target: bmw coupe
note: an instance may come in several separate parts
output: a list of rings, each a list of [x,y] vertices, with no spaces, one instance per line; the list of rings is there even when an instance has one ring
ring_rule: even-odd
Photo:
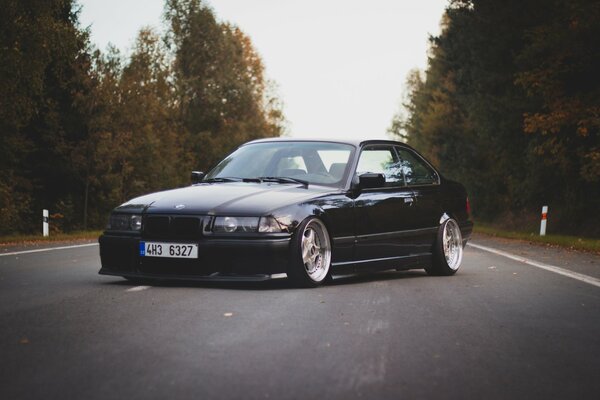
[[[192,184],[186,187],[149,194],[131,200],[114,209],[105,232],[100,236],[101,274],[121,276],[131,280],[149,279],[222,280],[262,280],[284,273],[296,286],[317,287],[331,279],[332,275],[391,269],[402,270],[421,268],[434,275],[453,275],[461,265],[464,247],[472,232],[469,202],[463,185],[445,178],[422,156],[406,144],[387,140],[337,141],[275,138],[253,141],[242,145],[207,173],[192,172]]]

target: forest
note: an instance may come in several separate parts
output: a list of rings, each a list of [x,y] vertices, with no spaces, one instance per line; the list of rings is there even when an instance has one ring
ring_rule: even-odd
[[[74,0],[0,0],[0,220],[0,234],[39,232],[42,208],[51,209],[53,230],[102,229],[111,208],[138,194],[189,184],[190,170],[205,170],[238,145],[251,139],[283,135],[286,126],[281,102],[249,37],[234,24],[220,21],[205,0],[165,0],[162,31],[142,27],[129,54],[122,54],[114,47],[102,50],[91,44],[89,28],[79,24],[80,5]],[[389,134],[414,146],[448,177],[466,184],[476,221],[519,230],[535,230],[542,205],[549,205],[549,232],[600,236],[600,78],[600,48],[600,2],[595,0],[450,0],[441,21],[441,34],[431,37],[427,68],[409,73],[403,104],[391,124]]]
[[[73,0],[2,0],[0,21],[0,234],[39,231],[41,209],[50,209],[53,230],[95,229],[104,227],[109,210],[131,197],[149,192],[188,184],[191,169],[205,170],[240,143],[257,138],[282,135],[284,128],[283,114],[272,84],[265,77],[263,63],[246,34],[234,25],[218,21],[213,10],[201,0],[166,0],[164,10],[165,34],[159,34],[151,28],[141,28],[130,55],[124,56],[115,47],[102,51],[91,45],[89,28],[81,26],[78,19],[81,6]]]
[[[407,78],[407,88],[402,107],[392,121],[390,132],[413,146],[434,162],[447,177],[462,182],[468,189],[475,220],[511,229],[535,231],[543,204],[549,206],[549,232],[600,237],[600,78],[600,3],[596,0],[451,0],[443,18],[440,36],[431,37],[426,71],[413,70]]]

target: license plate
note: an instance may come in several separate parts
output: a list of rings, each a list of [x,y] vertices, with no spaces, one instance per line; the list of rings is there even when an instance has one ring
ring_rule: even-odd
[[[198,258],[198,244],[180,243],[150,242],[140,242],[139,251],[140,256],[147,257],[185,258]]]

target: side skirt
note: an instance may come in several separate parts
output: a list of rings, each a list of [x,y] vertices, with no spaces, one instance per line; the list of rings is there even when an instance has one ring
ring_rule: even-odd
[[[399,270],[406,270],[418,268],[423,268],[431,263],[431,253],[422,253],[420,254],[383,258],[364,260],[332,263],[331,267],[334,274],[343,274],[378,271],[394,269]]]

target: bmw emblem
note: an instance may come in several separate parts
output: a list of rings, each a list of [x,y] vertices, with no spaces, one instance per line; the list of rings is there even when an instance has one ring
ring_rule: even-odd
[[[174,208],[178,210],[184,209],[185,207],[185,205],[183,204],[177,204],[179,205],[175,205]]]

